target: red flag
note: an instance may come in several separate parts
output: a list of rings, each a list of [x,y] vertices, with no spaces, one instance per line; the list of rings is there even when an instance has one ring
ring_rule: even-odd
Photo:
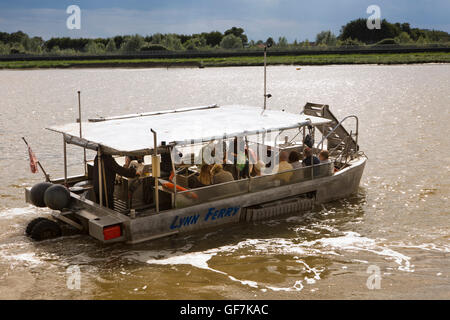
[[[32,150],[31,147],[28,147],[28,151],[30,160],[30,168],[32,173],[37,173],[38,171],[37,163],[38,163],[37,159]]]

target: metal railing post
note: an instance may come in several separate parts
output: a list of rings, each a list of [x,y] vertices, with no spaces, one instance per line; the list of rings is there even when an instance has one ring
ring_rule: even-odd
[[[102,188],[103,182],[102,183],[103,178],[102,171],[102,156],[100,147],[98,147],[97,154],[98,170],[99,196],[99,202],[100,206],[103,206],[103,192]]]
[[[170,155],[172,164],[172,168],[174,175],[173,179],[174,189],[174,196],[173,205],[172,203],[173,208],[176,208],[177,192],[177,179],[176,174],[175,165],[173,157],[173,152],[174,148],[173,146],[170,150]]]
[[[81,108],[81,99],[80,95],[81,93],[82,92],[78,91],[78,103],[79,119],[78,117],[79,123],[79,127],[80,139],[82,139],[82,125]],[[87,162],[86,153],[86,149],[85,147],[83,148],[84,152],[84,170],[86,177],[87,175]]]
[[[156,213],[159,213],[159,191],[158,186],[159,188],[158,177],[158,172],[156,177],[155,175],[155,172],[152,172],[153,177],[155,181],[155,201]],[[152,128],[151,131],[153,133],[154,139],[154,155],[156,159],[158,154],[157,151],[157,134]],[[152,165],[154,165],[153,162]]]
[[[320,144],[321,145],[323,149],[323,143],[330,135],[336,131],[338,127],[342,126],[342,123],[349,118],[354,118],[356,121],[356,131],[355,135],[356,135],[355,143],[357,147],[358,136],[359,134],[359,121],[358,117],[354,115],[351,115],[346,117],[337,124],[326,136],[322,137],[321,141],[318,144],[318,148]]]
[[[64,162],[64,183],[66,187],[67,185],[67,156],[66,143],[65,136],[63,133],[63,144]]]

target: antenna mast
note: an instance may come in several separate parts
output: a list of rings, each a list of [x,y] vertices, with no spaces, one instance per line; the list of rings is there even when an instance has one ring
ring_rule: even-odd
[[[266,109],[267,103],[267,98],[271,98],[271,94],[267,94],[267,73],[266,69],[267,65],[267,48],[271,47],[271,45],[273,44],[267,43],[265,44],[264,45],[264,105],[262,113],[263,114]]]

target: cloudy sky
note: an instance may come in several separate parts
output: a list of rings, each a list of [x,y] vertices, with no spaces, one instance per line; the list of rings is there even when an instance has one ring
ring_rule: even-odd
[[[243,27],[251,40],[265,39],[270,36],[274,37],[285,36],[291,41],[308,39],[313,40],[318,32],[325,30],[331,30],[338,35],[341,26],[352,19],[370,16],[366,12],[368,6],[374,4],[381,8],[381,16],[392,22],[409,22],[414,27],[443,30],[450,33],[450,0],[309,0],[168,0],[164,1],[148,0],[89,0],[42,0],[38,1],[22,0],[0,0],[0,31],[13,32],[21,30],[33,36],[41,36],[45,39],[56,36],[83,37],[105,37],[128,34],[179,33],[188,34],[215,30],[224,31],[233,26]],[[68,30],[65,22],[69,16],[66,12],[68,5],[78,5],[81,9],[81,30]]]

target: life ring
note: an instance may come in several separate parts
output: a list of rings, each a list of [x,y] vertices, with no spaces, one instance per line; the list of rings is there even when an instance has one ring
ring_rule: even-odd
[[[163,186],[164,187],[171,190],[174,190],[174,184],[170,182],[166,182],[162,184]],[[198,199],[198,195],[196,193],[192,192],[187,192],[189,193],[185,193],[191,198],[194,199]],[[178,185],[176,185],[176,189],[178,192],[189,191],[189,189],[187,189]]]

